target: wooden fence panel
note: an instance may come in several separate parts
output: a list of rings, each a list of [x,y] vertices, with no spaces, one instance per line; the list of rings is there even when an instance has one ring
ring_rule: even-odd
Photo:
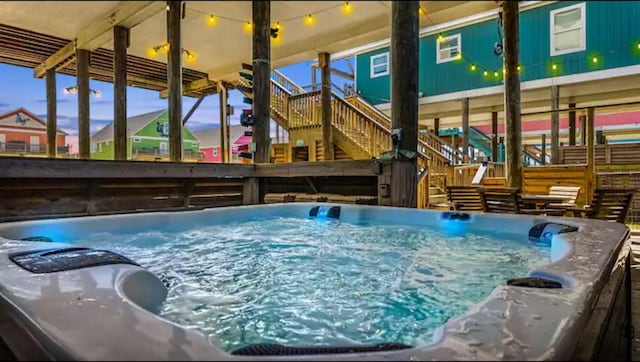
[[[577,186],[581,187],[577,201],[578,205],[589,204],[593,190],[591,178],[589,177],[586,165],[557,165],[552,166],[523,167],[523,193],[538,194],[547,194],[550,186]]]

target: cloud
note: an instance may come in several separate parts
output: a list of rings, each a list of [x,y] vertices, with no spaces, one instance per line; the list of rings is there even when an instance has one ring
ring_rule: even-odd
[[[77,116],[59,115],[57,117],[57,127],[63,130],[68,133],[77,133],[78,125],[78,120]],[[90,118],[90,132],[92,133],[100,129],[113,120],[109,119]],[[40,114],[37,116],[46,121],[46,114]]]
[[[57,103],[66,103],[71,101],[70,99],[64,98],[59,98],[58,100],[57,98]],[[37,99],[39,100],[35,100],[34,103],[39,104],[45,104],[47,103],[47,99]]]
[[[9,108],[10,106],[10,104],[6,103],[0,102],[0,108]]]

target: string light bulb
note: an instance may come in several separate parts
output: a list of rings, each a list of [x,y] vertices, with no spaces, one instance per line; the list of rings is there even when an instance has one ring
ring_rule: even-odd
[[[248,21],[246,22],[244,22],[243,27],[244,32],[248,34],[251,34],[253,30],[253,26],[252,22]]]
[[[639,49],[640,51],[640,40],[636,45],[637,49]]]
[[[304,24],[308,26],[313,26],[315,23],[315,18],[311,15],[313,14],[310,14],[304,18]]]
[[[168,53],[168,52],[170,48],[170,47],[169,43],[164,43],[161,47],[161,50],[162,48],[163,52]]]
[[[281,29],[281,25],[280,22],[276,22],[276,24],[274,26],[275,29],[279,30]]]
[[[439,34],[437,38],[437,41],[440,42],[444,41],[444,36],[441,34]]]
[[[343,14],[348,15],[352,13],[353,11],[353,5],[348,1],[346,1],[342,6],[342,12]]]
[[[519,64],[517,67],[517,71],[520,72],[521,71],[521,67]]]
[[[496,70],[494,73],[495,78],[496,77],[500,76],[499,75],[499,74]]]
[[[488,76],[488,71],[486,70],[484,71],[483,72],[483,76],[486,76],[484,77]]]
[[[212,14],[210,14],[207,18],[207,22],[208,26],[214,27],[213,26],[217,25],[217,18]]]
[[[420,16],[425,16],[426,14],[426,13],[425,9],[421,6],[420,6],[418,11]]]
[[[470,69],[472,70],[470,71],[475,71],[476,69],[476,65],[475,64],[471,64]]]
[[[558,67],[557,64],[553,63],[555,64],[552,64],[552,70],[555,70],[553,71],[557,70]]]
[[[594,57],[596,56],[592,57],[592,62],[594,63],[598,63],[598,57]]]

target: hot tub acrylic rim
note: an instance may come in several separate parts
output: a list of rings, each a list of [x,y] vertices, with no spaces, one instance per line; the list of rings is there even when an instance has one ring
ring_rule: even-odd
[[[407,350],[390,352],[379,352],[371,353],[377,358],[381,358],[384,356],[407,356],[407,353],[414,354],[421,351],[426,352],[437,349],[439,345],[443,344],[448,336],[447,329],[458,322],[465,320],[474,310],[480,310],[501,290],[508,290],[515,287],[499,286],[493,290],[491,294],[482,302],[477,304],[464,314],[457,318],[449,320],[445,325],[441,327],[442,333],[437,333],[433,336],[442,335],[439,339],[430,344],[412,348]],[[568,260],[576,252],[575,247],[576,240],[572,240],[575,233],[566,234],[567,243],[572,247],[562,259],[554,263],[545,266],[544,270],[548,266],[553,266],[562,267]],[[570,219],[545,217],[546,218],[533,218],[539,221],[560,221],[565,224],[575,224],[579,225],[585,223],[580,221],[573,222],[569,222]],[[377,210],[381,207],[366,205],[359,205],[355,207],[352,205],[341,205],[346,209],[373,210]],[[258,208],[265,209],[272,207],[280,208],[284,205],[273,204],[275,205],[264,205],[237,207],[233,209],[254,209]],[[359,354],[349,354],[347,355],[321,355],[330,359],[342,357],[350,359],[364,357]],[[525,219],[531,220],[531,216],[511,215],[495,215],[490,218],[498,216],[502,219],[506,218]],[[298,203],[297,208],[307,209],[311,205],[339,205],[334,203],[329,204],[325,203]],[[211,211],[216,213],[225,211],[218,209],[208,209],[204,210],[199,210],[180,212],[178,213],[201,213],[204,211]],[[230,355],[223,351],[219,350],[216,346],[212,345],[211,347],[220,351],[226,358],[233,359],[243,359],[242,357]],[[427,210],[419,210],[411,209],[412,212],[440,214],[443,211]],[[586,288],[583,284],[579,291],[575,289],[571,294],[577,293],[582,294]],[[617,254],[612,252],[608,260],[615,262]],[[143,214],[132,214],[140,217],[144,215],[157,215],[160,213],[147,213]],[[603,269],[612,269],[604,267],[598,275],[600,280],[605,274]],[[47,220],[19,222],[21,224],[38,222],[46,222]],[[166,323],[176,324],[157,316],[156,317]],[[176,212],[163,212],[164,215],[176,215]],[[124,218],[130,215],[125,214],[111,216]],[[310,359],[318,359],[320,355],[310,356]],[[620,241],[618,244],[617,252],[621,248],[622,244]],[[597,279],[593,284],[592,288],[599,284]],[[0,225],[0,232],[4,229],[6,225]],[[410,209],[400,208],[396,208],[405,212]],[[389,211],[390,207],[383,207],[384,211]],[[96,216],[91,218],[103,218],[106,216]],[[590,293],[592,298],[595,297],[596,293]],[[60,219],[63,220],[71,220],[79,218]],[[180,327],[190,331],[191,330],[180,325]],[[296,356],[295,359],[299,359],[303,356]],[[477,214],[486,216],[484,218],[489,214]],[[202,333],[196,332],[201,335],[206,338]],[[475,221],[475,215],[473,215],[473,221]],[[16,222],[11,224],[18,226]],[[255,359],[260,357],[252,357],[251,359]],[[294,205],[288,204],[289,208]],[[607,263],[612,267],[612,263]],[[142,309],[146,313],[150,313],[143,309]],[[549,273],[548,269],[544,272]],[[274,359],[268,357],[265,359]],[[281,356],[277,359],[283,359]]]

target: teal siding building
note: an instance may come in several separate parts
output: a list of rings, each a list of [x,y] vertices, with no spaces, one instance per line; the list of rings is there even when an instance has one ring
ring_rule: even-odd
[[[522,83],[572,75],[585,75],[587,81],[589,72],[627,67],[640,64],[640,1],[559,1],[555,2],[531,2],[520,9],[520,78]],[[500,25],[497,13],[489,14],[463,19],[456,24],[423,29],[421,33],[419,52],[419,91],[422,97],[437,96],[503,85],[502,57],[495,54],[495,45],[500,42]],[[389,41],[374,44],[368,49],[356,54],[356,69],[355,86],[357,93],[370,103],[376,105],[390,103],[390,54]]]

